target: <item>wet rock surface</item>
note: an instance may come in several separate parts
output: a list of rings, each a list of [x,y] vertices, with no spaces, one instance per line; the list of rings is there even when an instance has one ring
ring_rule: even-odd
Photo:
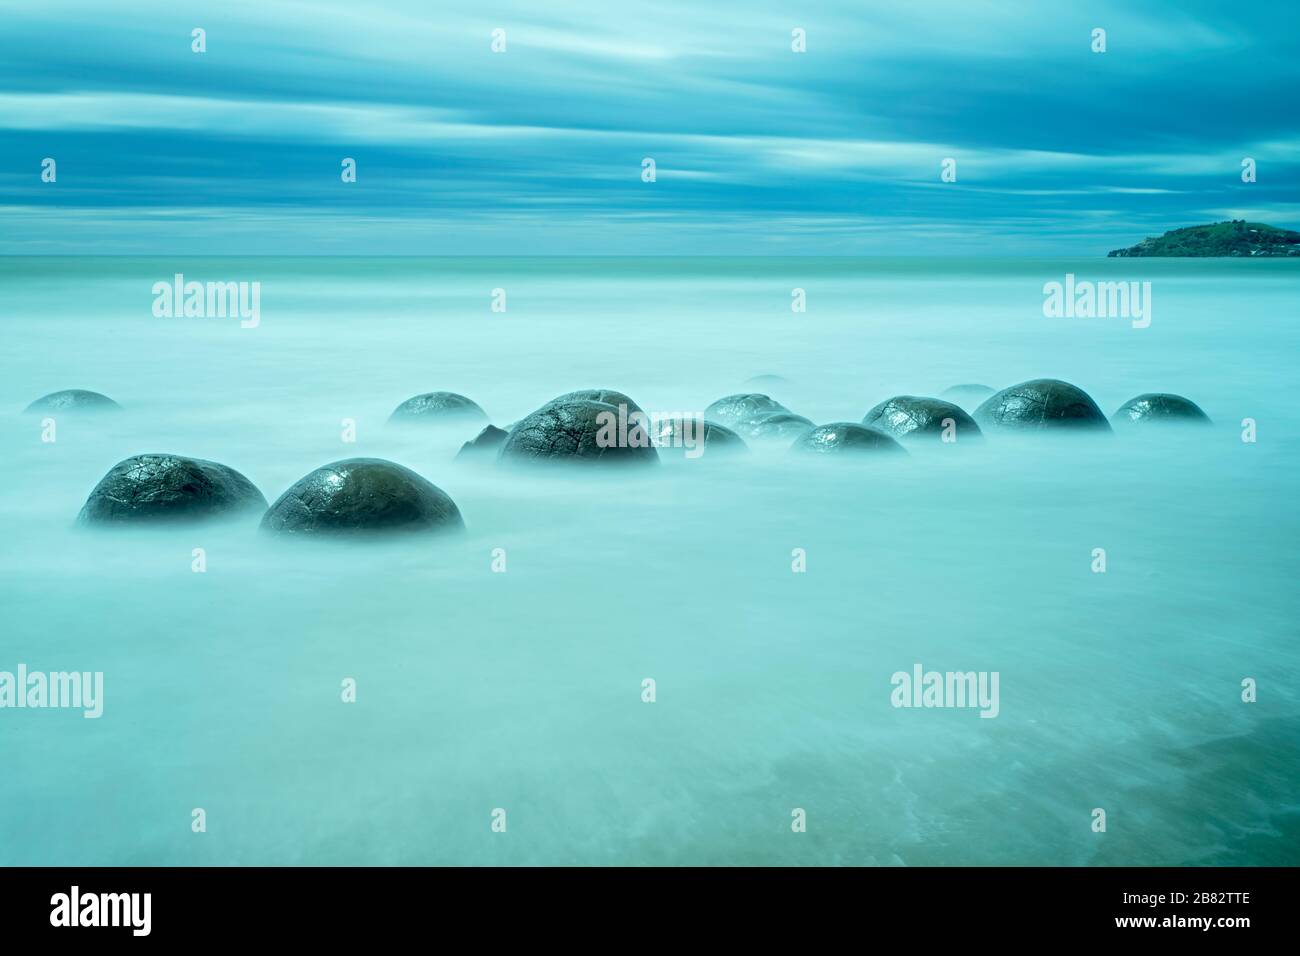
[[[1059,429],[1110,431],[1110,426],[1105,416],[1088,394],[1076,386],[1055,379],[1038,379],[1018,384],[1002,390],[989,398],[976,409],[973,418],[983,430],[996,429],[1026,430]]]
[[[794,442],[790,449],[793,454],[906,454],[906,449],[890,435],[858,423],[846,422],[837,422],[815,427],[806,431]]]
[[[1114,425],[1131,425],[1155,423],[1205,425],[1211,424],[1211,420],[1201,408],[1189,399],[1169,393],[1144,393],[1123,404],[1110,419]]]
[[[331,463],[318,468],[302,478],[281,495],[265,514],[261,523],[262,529],[283,534],[306,535],[335,535],[362,532],[433,532],[458,531],[464,527],[462,516],[452,499],[438,487],[408,468],[386,460],[370,458],[354,458]]]
[[[951,423],[953,436],[957,439],[982,437],[979,427],[963,409],[951,402],[936,398],[903,395],[893,397],[873,407],[862,420],[862,424],[904,440],[942,440],[947,421]]]
[[[566,393],[553,399],[544,406],[568,403],[578,401],[592,401],[612,405],[616,409],[621,405],[626,406],[628,415],[635,411],[644,413],[642,408],[626,394],[615,390],[607,389],[585,389]]]
[[[586,465],[652,465],[658,463],[658,455],[645,428],[621,418],[626,428],[619,429],[620,415],[618,407],[604,402],[582,399],[556,399],[527,416],[512,427],[500,450],[499,460],[504,463],[570,463]],[[628,416],[635,410],[628,406]]]
[[[166,454],[143,454],[126,459],[114,466],[92,490],[78,517],[80,524],[153,523],[208,520],[266,509],[266,501],[260,491],[242,474],[227,466],[211,461]]]
[[[740,424],[767,414],[779,412],[788,412],[785,406],[764,394],[756,393],[738,393],[721,398],[708,406],[705,411],[706,419],[718,422],[734,429]]]
[[[485,461],[494,460],[508,436],[508,431],[490,424],[483,428],[475,438],[464,443],[456,456],[457,460]]]
[[[465,396],[454,392],[436,391],[415,396],[401,403],[390,416],[389,422],[397,424],[432,424],[440,422],[483,421],[487,420],[487,415],[479,405]]]
[[[815,426],[811,420],[788,411],[784,410],[759,415],[736,423],[733,430],[745,438],[757,440],[783,440],[792,438]]]
[[[90,412],[121,411],[123,407],[110,398],[98,392],[79,389],[69,389],[51,393],[34,401],[27,406],[24,413]]]
[[[697,419],[676,417],[662,419],[656,425],[654,437],[655,444],[663,454],[685,454],[689,457],[698,457],[700,444],[712,456],[743,454],[749,450],[744,440],[733,430],[716,422],[706,421],[701,423]],[[686,446],[687,441],[693,442],[693,447]]]

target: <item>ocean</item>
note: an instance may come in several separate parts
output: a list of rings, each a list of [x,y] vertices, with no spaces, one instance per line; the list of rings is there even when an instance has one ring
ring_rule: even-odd
[[[77,709],[0,709],[0,865],[305,864],[1247,865],[1300,863],[1300,589],[1296,589],[1300,262],[1133,259],[6,258],[0,259],[5,339],[0,424],[6,467],[0,487],[0,670],[103,672],[103,716],[86,720]],[[391,410],[412,394],[443,389],[468,394],[501,426],[573,388],[618,388],[648,410],[697,411],[730,392],[762,391],[816,422],[857,421],[879,400],[972,382],[997,388],[1046,376],[1083,387],[1108,415],[1137,393],[1165,390],[1192,398],[1214,427],[960,442],[857,463],[802,459],[760,442],[741,460],[671,456],[648,472],[521,472],[452,461],[477,426],[433,432],[385,425]],[[86,531],[73,523],[89,491],[117,460],[151,451],[213,459],[242,471],[270,500],[324,462],[359,456],[390,458],[424,475],[457,501],[467,533],[379,543],[281,541],[259,533],[256,521],[118,532]],[[1065,279],[1151,282],[1148,328],[1121,318],[1045,317],[1043,285]],[[260,319],[155,317],[153,285],[185,280],[260,282]],[[999,674],[999,709],[894,707],[892,674],[922,669]],[[54,442],[26,404],[65,387],[100,390],[126,407],[118,415],[57,417]]]

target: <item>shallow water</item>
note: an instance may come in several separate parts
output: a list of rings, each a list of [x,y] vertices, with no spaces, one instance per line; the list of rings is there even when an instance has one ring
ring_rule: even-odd
[[[0,259],[7,346],[0,384],[0,439],[10,461],[1,491],[0,669],[104,671],[104,716],[88,721],[76,710],[0,710],[0,864],[691,863],[866,864],[1294,864],[1300,861],[1296,512],[1297,262],[897,260],[101,259]],[[1085,387],[1107,414],[1140,391],[1177,391],[1199,402],[1214,428],[942,446],[849,467],[792,459],[767,446],[741,461],[671,459],[650,473],[531,475],[451,462],[475,427],[433,435],[383,424],[400,400],[434,388],[466,392],[501,426],[574,387],[620,388],[649,410],[696,411],[762,372],[790,380],[763,390],[814,421],[855,420],[887,396],[1056,376]],[[422,473],[456,499],[467,534],[375,545],[281,542],[256,534],[255,522],[108,535],[77,530],[72,521],[93,484],[121,457],[154,450],[212,458],[241,470],[271,499],[320,463],[359,455],[391,458]],[[1153,282],[1153,322],[1043,318],[1041,286],[1066,274]],[[261,322],[153,317],[151,285],[180,271],[189,279],[261,281]],[[919,663],[928,669],[999,672],[1000,712],[892,707],[890,675]],[[117,416],[57,419],[57,442],[41,442],[41,418],[19,414],[34,397],[69,386],[104,391],[128,408]],[[793,287],[807,289],[808,312],[790,313]],[[357,680],[357,703],[340,702],[340,681]],[[791,809],[807,810],[807,833],[791,832]],[[1258,442],[1242,443],[1240,421],[1258,421]],[[493,288],[507,290],[507,312],[489,311]],[[1258,681],[1258,702],[1241,702],[1244,677]],[[192,548],[206,549],[207,573],[192,573]],[[493,809],[507,809],[507,833],[491,832]],[[191,832],[194,807],[207,811],[207,833]],[[1107,810],[1107,832],[1091,832],[1095,807]],[[1107,573],[1090,571],[1097,547],[1107,549]],[[807,552],[807,572],[791,573],[794,548]],[[494,548],[506,549],[507,572],[492,573]],[[656,703],[642,702],[642,679],[656,680]],[[341,440],[343,419],[356,421],[356,442]]]

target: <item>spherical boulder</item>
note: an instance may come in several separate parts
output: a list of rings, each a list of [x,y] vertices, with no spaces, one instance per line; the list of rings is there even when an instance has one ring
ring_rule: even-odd
[[[78,523],[90,525],[137,524],[208,520],[266,509],[266,501],[261,493],[245,476],[229,467],[215,462],[167,454],[144,454],[127,458],[113,467],[93,489],[78,516]]]
[[[862,424],[905,440],[942,440],[946,433],[956,440],[982,437],[979,427],[971,417],[957,405],[941,399],[906,395],[900,395],[877,404],[863,417]]]
[[[747,453],[749,449],[743,439],[731,429],[717,423],[686,416],[661,418],[655,425],[653,437],[655,446],[661,449],[682,450],[688,458],[698,458],[707,450],[712,457]]]
[[[734,428],[738,424],[768,413],[789,411],[783,405],[764,394],[754,393],[740,393],[727,396],[712,403],[705,410],[706,418]]]
[[[1110,425],[1096,404],[1086,392],[1071,384],[1056,379],[1040,379],[1029,381],[1001,390],[983,402],[972,415],[982,429],[1060,429],[1110,431]]]
[[[615,390],[607,389],[584,389],[566,393],[551,400],[547,405],[564,404],[576,401],[593,401],[613,405],[616,409],[621,405],[626,406],[628,415],[634,412],[644,413],[640,406],[626,394]]]
[[[464,523],[458,508],[446,493],[410,469],[387,460],[369,458],[353,458],[324,465],[300,479],[281,495],[263,516],[261,529],[282,534],[323,536],[357,533],[442,532],[462,530]]]
[[[481,407],[469,398],[454,392],[436,391],[415,396],[401,403],[390,416],[389,422],[399,424],[434,424],[446,422],[485,421],[488,417]]]
[[[733,424],[735,431],[746,438],[760,440],[787,440],[806,431],[815,425],[812,421],[804,417],[784,410],[759,415]]]
[[[806,430],[792,445],[790,451],[799,454],[906,454],[906,449],[890,435],[873,428],[850,422],[836,422]]]
[[[1110,419],[1116,425],[1146,424],[1151,423],[1205,425],[1211,424],[1211,420],[1201,408],[1192,401],[1181,396],[1165,393],[1144,393],[1124,403]]]
[[[528,415],[513,426],[500,448],[498,461],[509,463],[568,463],[584,465],[652,465],[658,463],[658,457],[646,429],[639,422],[628,420],[633,411],[629,406],[622,415],[618,407],[604,402],[582,399],[561,401],[557,399]]]
[[[490,424],[483,428],[475,438],[464,443],[456,456],[456,460],[486,460],[495,458],[508,435],[508,431]]]
[[[994,394],[996,390],[988,386],[981,384],[968,383],[953,386],[943,391],[940,397],[968,410],[978,407],[985,399]]]
[[[112,411],[121,411],[123,407],[110,398],[98,392],[79,389],[69,389],[51,393],[32,402],[25,408],[25,413],[62,413],[71,412],[78,413]]]

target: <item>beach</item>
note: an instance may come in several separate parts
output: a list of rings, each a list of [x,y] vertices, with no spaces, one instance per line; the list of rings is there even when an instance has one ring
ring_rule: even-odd
[[[1300,763],[1294,485],[1300,459],[1295,262],[1107,259],[167,258],[0,258],[8,344],[0,390],[3,633],[0,670],[103,672],[102,715],[30,708],[0,720],[0,865],[456,864],[1293,865],[1300,861]],[[853,466],[803,459],[759,442],[740,460],[662,454],[660,467],[632,473],[530,473],[453,461],[477,426],[435,431],[387,426],[388,414],[407,397],[443,388],[468,395],[501,427],[573,388],[618,388],[648,410],[699,411],[728,393],[763,391],[814,422],[854,421],[893,394],[934,395],[962,382],[1002,387],[1046,376],[1082,387],[1107,415],[1144,391],[1185,394],[1209,414],[1214,427],[1084,435],[996,436]],[[90,489],[121,458],[162,451],[219,461],[244,473],[270,501],[318,465],[350,457],[383,457],[411,468],[451,495],[465,519],[465,534],[377,543],[282,541],[258,532],[257,521],[98,533],[73,524]],[[999,709],[895,707],[890,675],[914,669],[999,673]],[[151,287],[180,273],[197,281],[260,282],[260,318],[156,316]],[[1043,286],[1066,279],[1150,282],[1145,327],[1120,317],[1045,316]],[[124,406],[118,414],[59,418],[54,442],[25,405],[64,387],[100,390]]]

